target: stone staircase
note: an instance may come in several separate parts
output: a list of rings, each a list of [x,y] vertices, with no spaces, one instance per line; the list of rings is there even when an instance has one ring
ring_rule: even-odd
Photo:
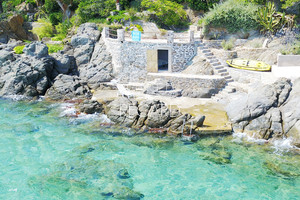
[[[226,81],[226,86],[218,93],[212,96],[212,99],[216,100],[214,101],[219,101],[223,96],[236,92],[236,84],[235,84],[233,79],[230,75],[226,68],[228,67],[226,66],[224,66],[219,60],[211,51],[206,45],[206,44],[202,42],[198,47],[199,53],[202,53],[206,58],[213,68],[214,72],[216,75],[220,75],[222,78],[223,76]]]

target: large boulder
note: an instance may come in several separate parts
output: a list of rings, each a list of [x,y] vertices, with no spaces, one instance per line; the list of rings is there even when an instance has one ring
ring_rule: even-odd
[[[297,87],[295,83],[292,91],[292,85],[290,80],[285,78],[281,78],[271,85],[260,85],[251,93],[229,103],[226,108],[229,118],[233,123],[233,129],[237,132],[244,132],[258,139],[282,138],[287,132],[300,118],[300,112],[297,113],[297,107],[300,99],[294,98],[300,90]]]
[[[45,95],[46,99],[57,101],[61,100],[65,100],[77,98],[91,98],[92,95],[88,87],[86,82],[82,81],[79,77],[60,74],[55,78],[54,83],[51,88],[48,89]]]
[[[101,39],[95,46],[91,59],[89,63],[83,67],[80,67],[79,70],[80,77],[88,82],[89,87],[93,89],[97,89],[100,85],[101,82],[108,82],[113,79],[113,73],[112,58],[110,54],[107,50],[103,40]]]
[[[24,20],[22,16],[20,15],[13,15],[15,16],[11,16],[8,20],[0,22],[0,42],[5,44],[11,39],[24,40],[28,39],[27,33],[26,32],[23,27]]]
[[[77,30],[77,34],[72,37],[71,40],[71,45],[73,46],[74,50],[74,56],[76,59],[77,66],[80,67],[85,64],[89,63],[91,57],[94,50],[95,44],[99,39],[100,35],[100,32],[97,27],[96,24],[92,23],[87,23],[80,25]]]
[[[1,65],[7,61],[11,61],[15,60],[15,59],[12,52],[5,50],[0,50],[0,67],[3,66]]]
[[[59,74],[75,75],[77,74],[77,70],[75,58],[72,56],[65,54],[62,53],[64,52],[57,52],[59,53],[52,54],[52,56],[54,59],[55,65],[52,76],[55,77]]]
[[[26,56],[17,56],[16,60],[12,59],[8,59],[7,61],[3,63],[0,69],[0,96],[7,95],[23,95],[32,97],[40,95],[44,95],[50,84],[51,80],[50,76],[52,72],[54,64],[53,59],[49,57],[44,57],[37,59],[36,57]],[[7,57],[10,58],[10,56]]]
[[[24,47],[23,52],[24,54],[28,56],[35,57],[38,59],[40,58],[47,57],[48,55],[48,48],[44,43],[40,42],[33,42],[29,44]]]
[[[121,97],[113,101],[108,105],[108,109],[107,116],[114,122],[121,125],[131,127],[137,120],[139,116],[138,109],[138,105],[137,101],[133,100],[131,100],[125,97]]]

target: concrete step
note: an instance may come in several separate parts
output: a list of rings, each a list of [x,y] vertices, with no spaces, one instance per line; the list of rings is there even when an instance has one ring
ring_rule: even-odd
[[[208,49],[206,50],[202,50],[201,52],[205,54],[206,53],[210,53],[212,52]]]
[[[226,69],[221,65],[219,66],[215,66],[214,69],[218,70],[222,69]]]
[[[222,64],[219,62],[211,62],[209,63],[213,66],[220,66]]]
[[[202,48],[201,46],[201,50],[206,50],[210,49],[206,46],[203,46]]]
[[[214,58],[213,59],[209,59],[208,58],[209,62],[213,63],[211,62],[219,62],[219,60]]]
[[[204,55],[208,57],[209,56],[213,56],[214,54],[210,52],[211,53],[205,53]]]
[[[219,74],[224,77],[225,77],[229,75],[229,73],[228,72],[224,72]]]
[[[226,81],[230,79],[231,79],[233,78],[229,75],[223,77],[227,80]]]
[[[214,56],[206,56],[206,58],[210,60],[214,59],[218,59]]]
[[[223,73],[228,71],[227,70],[223,68],[224,69],[220,69],[216,71],[219,73]]]
[[[227,83],[233,82],[235,81],[231,78],[232,79],[226,79]]]

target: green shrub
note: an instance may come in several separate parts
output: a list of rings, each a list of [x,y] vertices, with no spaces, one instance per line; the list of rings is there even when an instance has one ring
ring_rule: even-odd
[[[62,23],[63,15],[61,12],[54,12],[56,13],[52,13],[49,15],[49,19],[52,25],[56,25],[60,23],[61,21]]]
[[[55,53],[59,51],[63,50],[64,46],[63,44],[45,44],[47,45],[49,54]]]
[[[32,32],[37,35],[40,40],[45,37],[52,37],[53,35],[53,29],[52,25],[48,20],[44,19],[38,19],[38,22],[42,24],[41,25],[40,27],[36,27],[32,29]]]
[[[293,44],[292,45],[288,45],[288,46],[280,50],[281,54],[285,55],[289,55],[291,54],[296,55],[300,55],[300,40],[298,41],[297,41]]]
[[[44,3],[45,11],[50,14],[51,13],[55,12],[59,12],[61,10],[59,6],[56,1],[57,0],[45,0],[45,5]]]
[[[108,18],[110,22],[114,22],[115,24],[115,22],[122,23],[122,24],[126,21],[130,19],[130,16],[127,14],[124,13],[127,11],[114,11],[118,13],[117,15],[109,16]]]
[[[64,34],[58,34],[51,38],[52,41],[63,41],[66,37],[66,35]]]
[[[256,29],[258,26],[257,20],[256,13],[258,6],[251,3],[247,3],[242,0],[229,0],[221,4],[214,5],[212,9],[207,13],[205,15],[199,22],[199,24],[203,25],[206,33],[210,27],[218,28],[224,28],[230,33],[234,33],[240,31],[247,31],[252,29]]]
[[[59,24],[55,26],[55,28],[58,34],[62,34],[67,35],[69,30],[72,26],[72,23],[71,22],[66,20],[67,21],[62,22],[64,23],[59,23]]]
[[[23,46],[17,46],[13,49],[16,54],[22,54],[23,52],[23,48],[24,50],[25,45],[21,45]]]
[[[155,22],[161,27],[171,28],[175,28],[181,26],[187,25],[188,24],[188,20],[187,15],[182,5],[178,4],[178,3],[167,0],[158,0],[154,1],[150,0],[143,0],[141,4],[142,8],[149,11],[153,12],[149,19]]]
[[[235,45],[234,44],[235,40],[233,39],[231,39],[227,41],[223,40],[222,39],[221,46],[222,46],[224,50],[232,50],[233,49]]]
[[[144,32],[144,31],[141,25],[137,24],[130,24],[130,26],[125,28],[125,31],[133,31],[135,27],[136,29],[137,27],[138,31],[143,32]]]
[[[294,24],[294,16],[289,15],[285,15],[285,13],[276,12],[275,4],[273,2],[269,2],[264,6],[260,7],[257,12],[258,17],[258,21],[261,26],[260,27],[261,32],[266,33],[275,33],[279,30],[284,26],[289,28],[293,28]]]
[[[80,17],[82,23],[89,21],[90,19],[97,18],[105,18],[109,16],[111,11],[115,10],[115,0],[85,0],[80,2],[77,12]]]

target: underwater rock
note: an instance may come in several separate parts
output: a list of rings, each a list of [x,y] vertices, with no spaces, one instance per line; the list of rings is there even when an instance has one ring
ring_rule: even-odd
[[[263,166],[269,170],[272,174],[277,175],[281,175],[287,177],[296,177],[300,176],[300,172],[299,167],[300,167],[299,162],[288,162],[280,161],[268,160],[263,163]]]
[[[130,178],[130,176],[127,170],[128,169],[121,169],[118,173],[118,175],[117,176],[122,179],[126,179]]]

